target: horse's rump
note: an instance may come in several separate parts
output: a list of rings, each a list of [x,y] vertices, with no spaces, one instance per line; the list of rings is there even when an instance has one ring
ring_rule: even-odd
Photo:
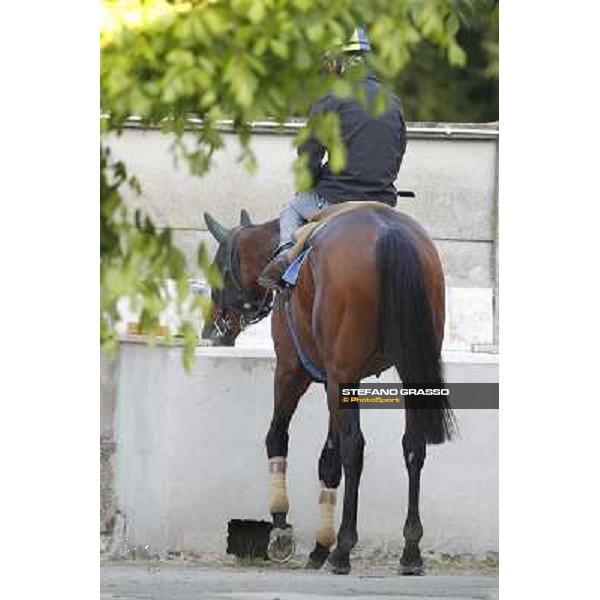
[[[321,357],[335,360],[340,364],[363,364],[369,355],[377,354],[375,364],[394,364],[405,386],[423,385],[443,386],[443,378],[440,354],[444,324],[444,280],[441,265],[434,245],[423,229],[410,217],[384,205],[359,207],[330,216],[325,227],[316,232],[312,241],[317,256],[314,261],[315,303],[313,312]],[[451,438],[454,419],[445,396],[409,397],[406,406],[428,443],[437,444]],[[362,378],[373,373],[360,372]]]

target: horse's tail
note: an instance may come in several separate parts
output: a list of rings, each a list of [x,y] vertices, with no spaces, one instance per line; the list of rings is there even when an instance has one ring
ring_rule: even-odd
[[[379,345],[384,356],[394,364],[405,387],[425,384],[429,387],[442,387],[444,383],[438,342],[436,338],[431,308],[425,287],[423,270],[416,250],[410,239],[397,229],[387,228],[380,233],[376,245],[377,268],[380,284],[379,307]],[[439,444],[451,438],[455,425],[454,417],[446,395],[414,396],[406,395],[406,409],[411,413],[416,429],[424,435],[426,443]]]

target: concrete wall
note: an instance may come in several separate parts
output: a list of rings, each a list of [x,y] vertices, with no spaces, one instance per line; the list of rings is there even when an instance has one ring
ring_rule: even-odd
[[[272,350],[212,348],[199,348],[193,370],[188,375],[182,370],[180,350],[124,343],[120,350],[115,414],[114,499],[125,519],[128,548],[148,546],[148,551],[224,552],[227,521],[232,518],[268,518],[268,479],[264,439],[271,417],[274,362]],[[423,549],[444,552],[475,552],[498,551],[498,412],[489,410],[459,410],[458,415],[462,437],[458,442],[430,448],[422,479]],[[402,456],[403,411],[368,410],[361,413],[366,444],[365,463],[360,496],[359,533],[363,549],[397,550],[400,546],[407,499],[407,478]],[[290,517],[297,534],[301,552],[313,544],[318,514],[317,460],[327,432],[327,413],[323,387],[313,385],[302,401],[290,428],[288,488],[291,506]],[[497,356],[451,352],[444,355],[448,381],[498,381]],[[398,381],[396,374],[389,370],[380,381]]]
[[[101,376],[100,387],[100,398],[101,402],[100,413],[100,494],[101,501],[100,520],[100,530],[102,535],[109,535],[114,527],[114,519],[115,509],[113,487],[114,478],[113,473],[113,459],[115,447],[113,431],[117,381],[116,370],[117,360],[101,352],[100,361],[100,372]]]

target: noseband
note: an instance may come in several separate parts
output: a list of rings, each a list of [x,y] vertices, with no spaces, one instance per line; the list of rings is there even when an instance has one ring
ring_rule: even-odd
[[[225,286],[229,279],[235,288],[236,298],[231,304],[219,308],[214,319],[214,326],[221,337],[229,331],[229,320],[226,312],[235,312],[241,316],[240,323],[242,329],[259,321],[269,314],[273,305],[274,291],[266,289],[262,297],[258,299],[251,295],[242,285],[239,273],[239,256],[236,250],[235,243],[241,228],[237,227],[230,235],[227,243],[226,262],[222,275]]]

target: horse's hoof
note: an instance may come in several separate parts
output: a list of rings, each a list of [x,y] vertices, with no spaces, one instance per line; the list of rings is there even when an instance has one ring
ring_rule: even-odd
[[[273,528],[270,533],[270,538],[267,550],[267,554],[270,559],[271,560],[278,563],[284,563],[290,560],[294,554],[296,549],[296,544],[293,537],[292,528],[289,527],[285,529]]]
[[[326,561],[330,553],[328,548],[319,543],[316,543],[314,550],[310,553],[306,568],[316,570],[320,569]]]
[[[419,576],[424,574],[424,569],[422,564],[420,565],[400,565],[400,571],[401,575],[412,576]]]
[[[328,561],[331,568],[331,572],[337,575],[345,575],[350,573],[351,569],[350,561],[349,557],[349,553],[343,552],[336,548],[330,555]]]
[[[400,562],[400,573],[403,575],[423,575],[424,570],[423,567],[423,562],[419,548],[417,544],[407,544],[404,549]]]

